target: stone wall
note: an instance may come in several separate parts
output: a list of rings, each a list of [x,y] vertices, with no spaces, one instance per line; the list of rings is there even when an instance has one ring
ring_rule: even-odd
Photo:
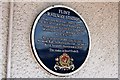
[[[76,73],[72,75],[67,77],[68,78],[117,78],[118,76],[118,3],[116,2],[56,2],[28,2],[14,2],[13,26],[12,39],[12,46],[11,67],[11,77],[14,78],[58,78],[58,76],[55,76],[49,73],[40,66],[37,62],[33,55],[32,48],[31,50],[30,35],[32,25],[35,19],[40,12],[46,8],[52,5],[58,4],[67,6],[72,8],[78,12],[85,20],[88,26],[90,32],[91,42],[91,47],[88,60],[87,61],[85,65]],[[2,7],[2,26],[0,36],[0,41],[2,41],[2,44],[0,52],[2,57],[0,59],[0,69],[1,69],[0,73],[0,77],[5,77],[6,73],[6,59],[7,61],[6,55],[7,37],[8,33],[9,7],[9,3],[7,2],[3,2],[0,7]]]

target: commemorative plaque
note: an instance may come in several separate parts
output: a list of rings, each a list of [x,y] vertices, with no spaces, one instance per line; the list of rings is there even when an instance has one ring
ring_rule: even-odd
[[[90,39],[88,27],[83,19],[77,12],[70,8],[65,6],[60,5],[57,5],[49,7],[41,12],[37,17],[34,22],[31,34],[31,42],[34,55],[36,59],[43,68],[49,72],[55,75],[64,76],[72,74],[78,71],[83,65],[88,57],[89,48],[90,44]]]

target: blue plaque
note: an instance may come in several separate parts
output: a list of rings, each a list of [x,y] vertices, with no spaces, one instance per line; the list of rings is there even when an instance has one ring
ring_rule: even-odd
[[[90,38],[88,28],[84,20],[83,19],[77,12],[70,8],[65,6],[59,5],[54,5],[56,6],[52,6],[46,9],[39,14],[35,20],[31,33],[31,43],[35,58],[44,69],[51,73],[55,75],[61,76],[65,76],[70,75],[78,71],[83,65],[88,57],[88,54],[90,46]]]

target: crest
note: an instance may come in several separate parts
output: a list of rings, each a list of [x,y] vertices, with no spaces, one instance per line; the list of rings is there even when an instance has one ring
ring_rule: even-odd
[[[63,53],[62,55],[55,59],[56,63],[54,67],[55,70],[65,70],[63,71],[70,70],[74,70],[75,66],[74,68],[73,60],[74,59],[70,57],[67,53]]]

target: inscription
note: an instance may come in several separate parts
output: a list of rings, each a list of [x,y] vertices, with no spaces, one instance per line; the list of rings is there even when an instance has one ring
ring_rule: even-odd
[[[67,11],[59,9],[59,13],[62,14],[70,15],[70,11]]]
[[[85,33],[85,27],[82,26],[81,23],[80,19],[72,16],[61,15],[61,14],[65,14],[70,15],[70,12],[68,11],[60,10],[59,8],[59,12],[60,14],[55,13],[51,12],[47,12],[47,14],[45,14],[46,17],[41,18],[39,22],[40,22],[43,28],[41,29],[45,32],[50,32],[55,33],[56,36],[60,36],[64,37],[63,39],[61,38],[50,37],[42,36],[42,43],[44,43],[44,46],[54,48],[60,48],[58,47],[65,48],[69,48],[78,49],[82,49],[85,45],[82,40],[68,39],[66,38],[69,36],[71,37],[75,35],[79,35],[83,33],[84,31]],[[54,19],[51,19],[51,17],[54,17]],[[60,18],[62,19],[57,19]]]

